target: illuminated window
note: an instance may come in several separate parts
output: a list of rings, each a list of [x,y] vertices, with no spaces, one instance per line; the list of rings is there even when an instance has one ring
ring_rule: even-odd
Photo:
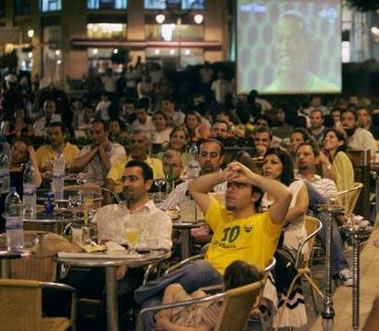
[[[15,3],[15,11],[16,15],[26,15],[31,14],[31,0],[16,0]]]
[[[175,6],[179,4],[179,6],[183,9],[204,9],[204,0],[144,0],[144,8],[147,9],[153,9],[157,10],[166,9],[167,7],[167,3],[170,7],[170,5]]]
[[[176,41],[180,40],[185,41],[200,41],[204,40],[204,29],[203,25],[194,25],[182,24],[179,26],[175,24],[145,24],[145,36],[147,40],[170,41]]]
[[[127,9],[128,0],[88,0],[87,3],[87,8],[90,9]]]
[[[42,7],[41,5],[42,11],[43,12],[58,11],[62,9],[62,0],[43,0],[41,1]]]
[[[107,38],[122,38],[126,36],[126,24],[106,23],[88,23],[87,26],[87,36],[90,38],[98,39]]]

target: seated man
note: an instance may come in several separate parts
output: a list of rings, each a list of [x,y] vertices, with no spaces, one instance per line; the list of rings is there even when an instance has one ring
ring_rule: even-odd
[[[162,161],[164,174],[166,178],[170,172],[173,177],[174,184],[172,188],[171,189],[175,188],[175,187],[183,182],[181,176],[183,172],[184,168],[182,157],[180,152],[176,150],[170,149],[169,149],[163,154]],[[165,183],[165,184],[162,188],[162,192],[163,190],[164,192],[167,187],[167,183]]]
[[[75,159],[73,166],[80,171],[87,171],[88,183],[96,184],[100,186],[104,186],[106,178],[111,168],[111,165],[117,160],[126,160],[126,156],[125,149],[119,143],[111,143],[108,138],[108,129],[107,124],[104,120],[97,119],[92,122],[91,131],[93,142],[93,144],[85,146],[80,152],[79,157]]]
[[[111,240],[118,243],[125,243],[125,230],[130,227],[136,227],[140,229],[140,237],[138,246],[144,247],[152,245],[170,250],[172,245],[171,235],[172,231],[172,224],[169,216],[155,206],[153,201],[149,199],[148,193],[153,182],[152,169],[144,162],[133,160],[128,163],[124,169],[123,176],[123,188],[126,198],[127,204],[114,204],[105,206],[98,210],[92,221],[97,224],[98,232],[98,240],[105,241]],[[71,271],[64,282],[73,286],[77,289],[78,297],[93,298],[102,298],[104,290],[104,269],[94,268],[89,271],[80,271],[82,270]],[[144,272],[142,268],[134,268],[120,267],[117,272],[118,285],[119,309],[120,313],[125,312],[127,307],[134,301],[130,296],[137,287],[142,284]]]
[[[153,178],[164,177],[162,165],[162,160],[155,158],[151,158],[149,155],[149,150],[150,142],[146,131],[141,129],[133,131],[130,137],[130,147],[131,153],[126,160],[123,158],[116,159],[114,163],[112,163],[111,168],[106,178],[106,185],[108,188],[118,192],[120,191],[122,174],[126,163],[132,160],[138,160],[144,162],[152,168],[153,174]]]
[[[50,144],[41,146],[36,152],[36,155],[38,166],[42,174],[53,171],[53,162],[57,157],[59,153],[63,153],[63,156],[66,163],[66,168],[72,168],[75,159],[79,156],[80,152],[78,147],[69,143],[65,141],[66,135],[66,129],[64,125],[60,122],[51,122],[47,128],[47,134]]]
[[[188,294],[202,287],[221,283],[226,267],[235,260],[241,260],[256,266],[262,270],[267,266],[275,251],[291,199],[291,194],[287,187],[277,181],[257,175],[238,162],[232,162],[224,171],[211,173],[195,179],[188,184],[190,193],[205,214],[205,220],[209,225],[214,233],[204,261],[197,261],[186,266],[153,283],[142,286],[136,290],[135,295],[137,302],[146,305],[154,305],[159,301],[158,297],[167,286],[173,283],[179,283]],[[217,201],[210,198],[207,193],[216,185],[227,180],[226,207],[221,206]],[[261,214],[257,213],[256,205],[261,199],[262,191],[266,192],[276,200],[267,211]],[[146,320],[146,329],[152,329],[152,320]]]
[[[46,137],[46,130],[49,125],[49,123],[54,122],[60,122],[61,120],[61,116],[60,114],[56,114],[56,104],[54,100],[48,99],[43,103],[43,110],[45,115],[41,118],[36,121],[33,125],[34,131],[34,135],[40,137]]]
[[[322,178],[316,174],[316,167],[319,162],[319,149],[311,143],[305,142],[298,147],[296,154],[296,160],[299,172],[297,177],[305,181],[308,185],[309,199],[310,197],[309,205],[312,210],[316,210],[315,205],[326,204],[327,200],[331,198],[335,198],[337,193],[337,188],[335,183],[330,179],[326,178]],[[345,286],[352,286],[352,275],[347,261],[344,255],[344,251],[343,242],[336,223],[334,223],[333,232],[332,263],[332,274],[333,276],[342,280]],[[325,248],[326,240],[326,235],[328,214],[323,213],[319,213],[318,217],[323,224],[320,234],[322,244]]]

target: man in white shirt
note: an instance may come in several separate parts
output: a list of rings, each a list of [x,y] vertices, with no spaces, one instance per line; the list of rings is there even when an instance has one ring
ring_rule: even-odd
[[[373,159],[375,158],[376,150],[376,142],[371,132],[367,130],[362,128],[358,128],[357,116],[356,112],[350,109],[346,109],[341,114],[341,122],[344,129],[347,135],[347,143],[350,148],[357,150],[361,150],[365,151],[370,150],[370,158]]]
[[[86,171],[88,182],[102,186],[105,184],[105,179],[113,163],[117,160],[123,159],[126,163],[126,156],[125,149],[119,144],[110,142],[108,138],[108,129],[107,124],[104,120],[97,119],[92,122],[91,132],[93,141],[93,144],[85,146],[80,152],[79,157],[74,162],[73,167],[81,171]]]
[[[153,122],[152,121],[152,117],[148,114],[149,104],[148,106],[148,102],[149,101],[143,100],[147,98],[142,98],[144,99],[139,100],[136,105],[135,108],[136,120],[133,121],[132,125],[132,129],[135,130],[143,130],[147,132],[150,132],[154,130]]]
[[[330,198],[336,198],[337,188],[334,182],[330,179],[326,178],[322,178],[316,174],[316,167],[319,162],[319,150],[310,143],[302,143],[298,148],[296,152],[296,160],[299,172],[296,178],[304,180],[307,185],[309,196],[309,206],[312,210],[316,208],[311,208],[316,204],[325,204]],[[345,286],[352,286],[352,275],[347,261],[344,255],[344,245],[336,223],[334,221],[333,234],[332,261],[332,275],[336,278],[340,278],[343,282]],[[321,242],[325,248],[326,238],[327,220],[328,216],[324,213],[319,213],[318,217],[323,224],[320,234]]]

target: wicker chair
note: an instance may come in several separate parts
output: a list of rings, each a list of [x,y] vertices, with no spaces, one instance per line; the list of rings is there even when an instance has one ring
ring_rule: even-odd
[[[143,318],[146,313],[155,312],[166,309],[181,307],[210,302],[216,302],[222,300],[222,304],[220,314],[218,318],[217,323],[214,329],[216,331],[242,331],[245,329],[250,312],[253,306],[258,304],[258,299],[263,289],[264,281],[259,281],[252,284],[229,290],[223,293],[216,294],[211,296],[204,297],[200,299],[189,300],[177,303],[156,306],[142,309],[138,316],[137,325],[137,331],[144,331],[143,322]]]
[[[55,283],[46,283],[30,280],[23,280],[1,279],[0,282],[0,324],[2,330],[13,331],[25,330],[32,331],[60,331],[66,330],[71,327],[71,330],[75,330],[76,314],[76,298],[75,289],[67,285]],[[42,288],[51,288],[51,289],[68,291],[72,293],[71,315],[70,319],[62,317],[52,317],[46,318],[42,317]]]
[[[363,187],[363,183],[356,182],[351,189],[349,189],[342,191],[337,192],[337,198],[345,210],[345,215],[348,220],[352,215],[361,192]]]

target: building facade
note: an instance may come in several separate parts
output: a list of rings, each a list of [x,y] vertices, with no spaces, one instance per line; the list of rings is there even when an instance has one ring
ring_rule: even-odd
[[[47,78],[64,83],[69,79],[79,79],[88,74],[89,70],[100,72],[111,66],[116,71],[121,71],[123,66],[112,64],[111,57],[120,52],[128,52],[130,61],[135,63],[140,56],[143,61],[153,60],[164,65],[183,69],[186,65],[226,60],[229,53],[230,29],[229,25],[230,19],[227,8],[227,0],[58,0],[1,0],[0,5],[0,26],[20,29],[20,42],[23,51],[19,51],[19,67],[23,70],[31,70],[33,78]],[[158,23],[157,14],[162,14]]]

